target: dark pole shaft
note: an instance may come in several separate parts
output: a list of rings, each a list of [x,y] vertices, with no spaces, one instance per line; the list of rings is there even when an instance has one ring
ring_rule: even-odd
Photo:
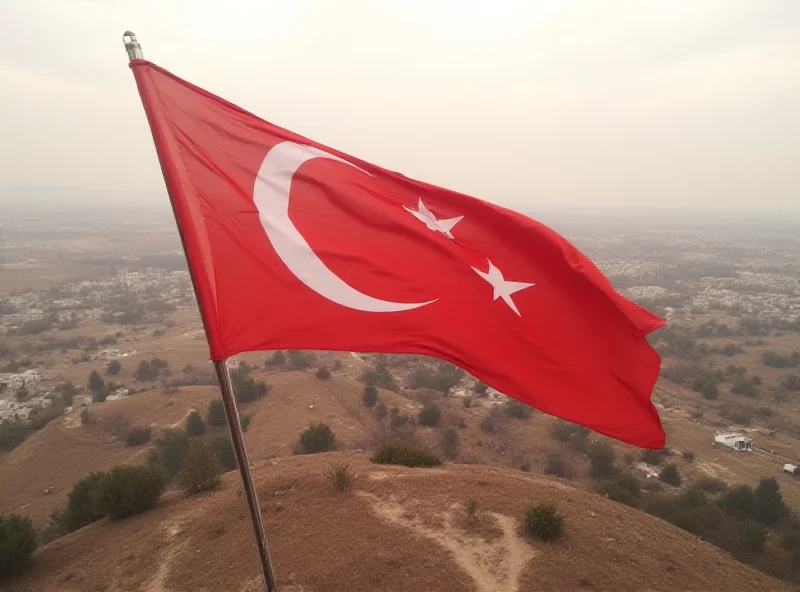
[[[268,549],[268,545],[258,500],[248,460],[239,416],[234,397],[230,373],[225,360],[214,362],[224,406],[230,434],[241,476],[256,540],[266,592],[277,592],[277,587]],[[169,180],[168,175],[164,173],[165,182],[189,269],[190,276],[195,294],[197,298],[201,317],[207,338],[209,334],[208,326],[203,310],[201,294],[198,290],[197,283],[187,248],[185,239]],[[157,152],[163,173],[168,157],[159,148],[157,127],[160,125],[151,115],[149,102],[143,94],[142,100],[154,138]],[[141,47],[133,33],[126,30],[123,38],[130,61],[143,59]]]
[[[230,373],[225,361],[216,361],[214,364],[218,379],[231,438],[239,468],[257,544],[265,585],[267,592],[277,592],[277,588],[270,558],[267,539],[264,528],[259,503],[248,460],[239,415],[234,396]]]

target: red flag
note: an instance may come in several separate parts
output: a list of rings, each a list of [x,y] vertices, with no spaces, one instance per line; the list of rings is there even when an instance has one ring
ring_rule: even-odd
[[[217,361],[244,351],[278,349],[313,349],[427,354],[455,363],[501,392],[543,411],[639,446],[661,448],[666,440],[650,396],[661,362],[644,337],[664,322],[617,293],[594,264],[561,236],[531,218],[483,201],[417,181],[352,157],[272,125],[142,59],[131,64],[154,137],[204,317],[212,358]]]

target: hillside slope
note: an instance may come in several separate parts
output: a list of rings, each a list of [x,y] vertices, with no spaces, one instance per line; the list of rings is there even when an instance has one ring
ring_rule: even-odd
[[[730,559],[723,552],[660,520],[555,480],[504,469],[450,464],[435,470],[373,465],[364,455],[348,453],[329,454],[282,458],[257,463],[254,472],[281,591],[298,592],[395,590],[400,591],[473,590],[479,592],[506,592],[536,590],[715,590],[756,592],[789,590],[785,585]],[[113,522],[104,520],[51,543],[35,553],[30,571],[4,585],[9,592],[50,592],[66,590],[223,591],[256,591],[261,589],[251,530],[236,473],[227,473],[219,491],[187,499],[169,493],[154,510],[132,519]],[[522,518],[526,505],[545,500],[555,500],[566,516],[566,537],[553,545],[531,540],[523,529]],[[335,462],[348,462],[357,474],[353,489],[336,493],[324,472]],[[471,524],[466,518],[463,502],[470,497],[479,501],[479,513]]]

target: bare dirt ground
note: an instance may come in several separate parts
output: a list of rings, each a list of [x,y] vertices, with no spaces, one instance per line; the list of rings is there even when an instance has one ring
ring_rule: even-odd
[[[442,591],[669,590],[782,591],[789,587],[728,558],[724,553],[659,520],[557,481],[497,468],[449,465],[439,469],[413,469],[372,465],[363,454],[333,453],[263,461],[254,471],[279,583],[289,591]],[[220,491],[183,500],[177,493],[168,493],[155,509],[131,520],[98,522],[37,550],[30,571],[4,585],[8,592],[49,592],[69,590],[206,591],[245,591],[258,589],[258,568],[249,523],[236,473],[227,473]],[[555,499],[566,516],[566,538],[550,545],[530,539],[521,521],[526,504]],[[352,491],[334,492],[324,472],[334,462],[348,462],[357,475]],[[469,496],[477,500],[480,508],[474,522],[467,519],[462,505]]]

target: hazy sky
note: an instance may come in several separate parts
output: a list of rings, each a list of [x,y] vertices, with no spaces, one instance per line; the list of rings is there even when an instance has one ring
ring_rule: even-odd
[[[109,201],[129,199],[119,189],[163,197],[163,184],[141,106],[120,37],[127,28],[138,34],[146,58],[278,125],[396,171],[512,207],[603,206],[800,209],[800,1],[745,0],[623,1],[332,0],[328,1],[274,0],[0,0],[0,185],[83,187],[107,192]]]

